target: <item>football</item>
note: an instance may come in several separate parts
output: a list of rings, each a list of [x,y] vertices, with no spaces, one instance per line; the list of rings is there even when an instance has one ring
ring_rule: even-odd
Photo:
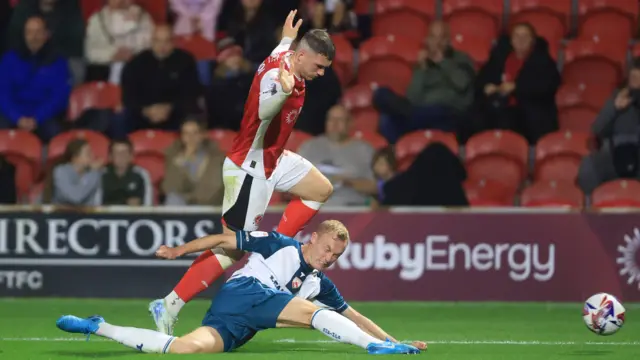
[[[605,293],[599,293],[592,296],[584,302],[583,315],[583,319],[588,329],[596,334],[605,336],[614,334],[623,326],[625,318],[625,309],[618,299],[612,295]]]

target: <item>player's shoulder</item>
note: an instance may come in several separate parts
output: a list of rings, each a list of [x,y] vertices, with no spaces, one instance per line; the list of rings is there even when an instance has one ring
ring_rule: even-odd
[[[278,244],[282,247],[292,246],[299,247],[299,242],[292,238],[275,231],[268,232],[264,231],[251,231],[247,233],[251,238],[256,239],[261,239],[268,240],[274,242]]]

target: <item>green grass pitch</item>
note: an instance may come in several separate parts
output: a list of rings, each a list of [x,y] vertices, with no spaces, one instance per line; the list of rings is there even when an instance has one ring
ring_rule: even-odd
[[[627,303],[626,325],[616,334],[605,338],[588,332],[581,319],[581,304],[501,303],[353,303],[354,307],[377,322],[398,339],[429,341],[429,349],[418,356],[441,360],[482,360],[623,359],[640,359],[640,305]],[[83,316],[101,314],[112,324],[152,328],[152,321],[146,310],[148,301],[138,300],[32,299],[0,299],[0,359],[13,360],[112,359],[116,360],[169,358],[209,359],[213,356],[257,360],[265,359],[298,360],[303,356],[308,360],[331,359],[353,359],[369,357],[363,349],[333,342],[316,331],[299,329],[276,329],[263,332],[242,348],[230,354],[212,355],[185,355],[181,356],[142,354],[111,341],[94,336],[87,342],[80,336],[71,336],[58,330],[54,322],[60,314],[72,314]],[[186,306],[177,325],[176,332],[179,336],[197,327],[209,304],[207,301],[194,301]]]

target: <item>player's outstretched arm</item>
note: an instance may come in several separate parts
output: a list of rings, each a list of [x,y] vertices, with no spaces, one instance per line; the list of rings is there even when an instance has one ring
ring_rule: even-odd
[[[351,307],[349,307],[341,314],[353,322],[364,331],[376,338],[380,340],[384,340],[388,339],[393,342],[399,342],[386,332],[379,326],[374,322]],[[426,348],[426,343],[418,341],[414,341],[412,345],[416,347],[421,350]]]
[[[164,245],[159,248],[156,252],[156,256],[167,259],[174,259],[188,254],[195,253],[219,247],[225,249],[230,249],[232,250],[237,248],[237,244],[236,235],[231,233],[222,233],[224,234],[211,235],[196,239],[174,248],[170,248]]]

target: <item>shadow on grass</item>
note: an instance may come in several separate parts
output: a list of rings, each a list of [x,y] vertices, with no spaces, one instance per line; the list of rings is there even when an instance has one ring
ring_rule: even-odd
[[[125,350],[113,351],[112,350],[102,351],[53,351],[48,353],[50,354],[60,356],[72,357],[87,358],[111,358],[125,356],[129,355],[136,354],[136,352],[129,349]]]

